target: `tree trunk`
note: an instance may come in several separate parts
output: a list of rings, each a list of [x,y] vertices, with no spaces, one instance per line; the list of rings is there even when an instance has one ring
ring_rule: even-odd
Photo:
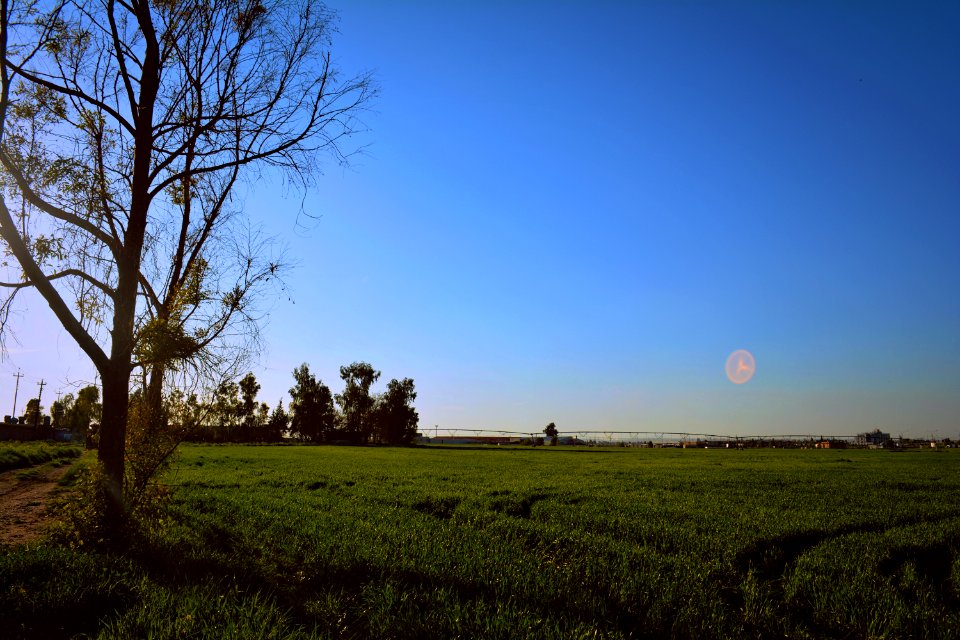
[[[117,366],[115,361],[111,361],[109,370],[102,372],[103,388],[102,410],[98,458],[102,465],[105,474],[108,503],[105,518],[108,527],[119,523],[124,511],[123,487],[125,463],[125,442],[129,403],[129,385],[130,373],[128,367],[122,365]]]
[[[111,350],[108,364],[101,372],[103,383],[103,401],[98,458],[102,465],[106,476],[108,495],[106,521],[108,526],[118,525],[123,514],[126,434],[128,421],[131,368],[134,339],[134,325],[136,306],[136,275],[139,269],[140,256],[138,250],[134,253],[125,250],[118,261],[118,293],[114,307]]]
[[[115,255],[117,270],[117,285],[115,293],[110,359],[101,372],[103,379],[103,402],[100,441],[98,456],[105,470],[108,492],[107,527],[118,525],[123,514],[126,433],[129,411],[129,388],[131,376],[138,280],[149,207],[151,198],[149,192],[153,137],[153,114],[159,82],[159,50],[148,4],[133,4],[145,41],[145,57],[141,72],[139,104],[134,117],[135,127],[130,211],[123,243]]]
[[[153,364],[150,368],[149,379],[144,396],[145,405],[152,416],[161,416],[163,407],[163,384],[165,372],[165,366],[158,364]]]

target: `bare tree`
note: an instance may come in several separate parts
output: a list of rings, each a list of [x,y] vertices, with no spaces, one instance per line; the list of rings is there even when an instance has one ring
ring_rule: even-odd
[[[99,456],[118,505],[122,489],[131,374],[138,367],[150,372],[149,394],[159,393],[166,368],[217,356],[214,347],[257,322],[251,303],[282,266],[278,259],[262,258],[255,234],[236,234],[239,205],[231,200],[237,185],[255,172],[276,169],[302,187],[309,187],[322,154],[346,160],[345,140],[356,131],[356,117],[374,94],[369,75],[342,78],[333,67],[330,51],[335,16],[316,0],[3,0],[2,67],[0,233],[9,257],[6,298],[0,306],[0,332],[9,330],[7,319],[19,290],[35,288],[98,370],[104,384]]]

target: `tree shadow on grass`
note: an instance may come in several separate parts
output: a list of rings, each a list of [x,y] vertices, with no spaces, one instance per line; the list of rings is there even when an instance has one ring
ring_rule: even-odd
[[[0,561],[0,637],[12,639],[30,639],[56,640],[96,634],[101,619],[119,609],[135,606],[136,597],[133,578],[129,564],[114,557],[93,553],[83,553],[59,548],[49,549],[41,548],[2,549]]]
[[[363,600],[370,589],[389,584],[399,589],[420,606],[428,605],[439,592],[459,606],[475,603],[490,611],[498,610],[505,603],[524,603],[524,607],[537,611],[535,617],[568,625],[585,624],[601,629],[603,633],[639,638],[662,636],[670,631],[667,621],[649,619],[646,606],[640,601],[624,603],[605,585],[592,585],[589,599],[578,593],[555,595],[528,592],[526,587],[504,583],[494,584],[426,570],[376,565],[363,560],[343,565],[315,560],[282,571],[248,558],[240,541],[212,531],[209,549],[185,549],[174,546],[156,546],[139,556],[139,564],[151,580],[173,591],[199,585],[221,584],[246,593],[259,593],[274,600],[288,610],[297,623],[308,629],[325,630],[335,636],[343,636],[345,623],[350,637],[377,637],[377,630],[370,625]],[[448,637],[452,634],[464,634],[460,628],[443,628],[393,629],[394,637]],[[335,620],[317,614],[308,603],[320,601],[333,593],[345,606]]]
[[[960,604],[960,599],[950,582],[952,566],[960,550],[960,545],[955,542],[953,545],[943,542],[930,546],[908,545],[895,548],[889,551],[886,557],[878,565],[879,572],[892,580],[896,587],[904,591],[912,592],[914,587],[904,584],[903,576],[907,567],[912,567],[920,579],[930,586],[948,609],[956,609]]]
[[[960,511],[928,516],[919,516],[899,519],[889,523],[861,523],[844,526],[829,530],[818,529],[791,533],[757,541],[737,554],[734,564],[737,571],[744,577],[749,571],[764,581],[776,581],[782,579],[799,557],[812,548],[830,540],[849,535],[868,533],[881,533],[893,529],[927,523],[935,523],[960,517]]]
[[[524,519],[530,519],[533,505],[540,501],[550,498],[551,494],[539,492],[518,495],[507,492],[493,498],[489,504],[490,510],[514,517]]]
[[[806,627],[820,637],[849,637],[849,629],[828,628],[816,623],[813,612],[796,605],[787,606],[783,601],[783,589],[787,577],[803,554],[822,544],[844,536],[869,533],[881,533],[898,528],[947,521],[960,517],[960,511],[941,514],[903,518],[887,523],[863,523],[844,526],[829,530],[817,529],[790,533],[757,541],[738,553],[734,560],[733,575],[717,576],[721,589],[721,593],[729,608],[739,610],[744,608],[744,597],[740,586],[749,577],[759,581],[771,596],[776,599],[796,622]],[[950,573],[953,560],[960,549],[958,542],[936,544],[928,547],[914,546],[899,547],[890,551],[889,555],[877,567],[878,572],[888,577],[898,576],[904,567],[911,563],[917,572],[931,587],[941,604],[948,608],[957,606],[957,598],[950,584]],[[772,630],[757,629],[759,633]]]

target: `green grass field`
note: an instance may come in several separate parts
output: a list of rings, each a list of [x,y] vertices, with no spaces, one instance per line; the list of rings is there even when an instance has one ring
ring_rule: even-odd
[[[47,463],[58,465],[66,464],[80,456],[83,450],[79,445],[67,444],[55,444],[44,442],[0,442],[0,472],[29,467]]]
[[[521,449],[186,446],[165,481],[176,489],[169,516],[158,528],[147,551],[134,558],[46,546],[0,552],[0,626],[26,637],[183,638],[773,638],[960,638],[960,452],[827,450],[676,450],[557,448]]]

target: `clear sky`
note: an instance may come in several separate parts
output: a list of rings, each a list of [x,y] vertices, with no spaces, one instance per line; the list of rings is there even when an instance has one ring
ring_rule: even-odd
[[[298,265],[273,309],[264,334],[267,347],[254,371],[263,386],[260,399],[275,405],[292,384],[291,371],[303,361],[336,392],[341,389],[338,367],[356,360],[369,361],[387,378],[414,378],[422,427],[538,430],[553,420],[561,431],[592,429],[701,432],[718,434],[855,433],[877,427],[896,434],[960,438],[960,57],[960,3],[706,2],[332,2],[341,19],[333,53],[346,73],[374,70],[381,94],[357,143],[370,146],[347,170],[331,164],[305,199],[266,179],[242,194],[252,218],[285,240]],[[42,376],[56,389],[92,375],[42,303],[32,302],[16,348],[0,366],[0,408],[12,403],[13,372],[24,371],[19,407]],[[747,384],[733,385],[724,374],[725,358],[736,349],[751,350],[757,372]],[[295,226],[300,207],[320,218],[306,230]]]

